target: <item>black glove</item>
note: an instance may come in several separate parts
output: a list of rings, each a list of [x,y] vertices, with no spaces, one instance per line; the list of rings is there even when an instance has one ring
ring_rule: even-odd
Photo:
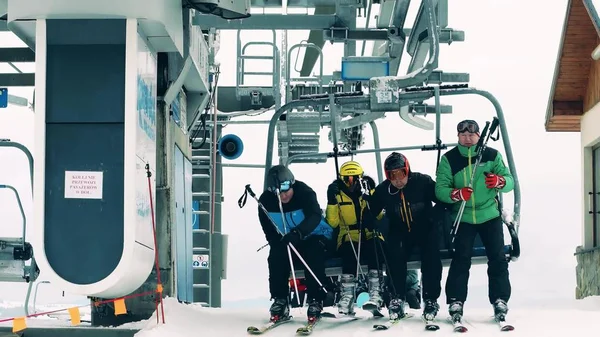
[[[329,205],[338,205],[337,196],[340,192],[340,189],[338,183],[338,181],[335,181],[329,185],[327,191],[327,201]]]
[[[299,229],[295,228],[294,228],[290,230],[290,232],[283,236],[282,240],[281,241],[285,244],[291,243],[292,245],[297,246],[297,245],[303,238],[302,234]]]
[[[372,213],[370,210],[366,209],[365,210],[363,214],[363,222],[362,224],[363,228],[373,231],[377,229],[378,220],[376,218]]]

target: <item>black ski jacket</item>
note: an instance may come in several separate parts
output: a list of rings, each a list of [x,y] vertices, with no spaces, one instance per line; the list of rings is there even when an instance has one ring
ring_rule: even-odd
[[[409,172],[409,177],[406,185],[403,189],[399,190],[393,186],[389,180],[386,180],[377,186],[374,193],[369,200],[371,214],[378,214],[385,208],[385,213],[389,220],[389,234],[392,235],[418,231],[422,228],[427,227],[434,221],[433,214],[433,203],[439,202],[435,195],[435,182],[429,175],[416,172]]]

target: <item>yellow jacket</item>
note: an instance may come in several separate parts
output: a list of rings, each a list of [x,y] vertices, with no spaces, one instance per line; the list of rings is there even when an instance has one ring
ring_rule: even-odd
[[[337,240],[337,248],[339,248],[342,243],[348,240],[348,231],[353,242],[358,242],[359,236],[359,228],[357,219],[362,219],[367,205],[366,201],[360,195],[357,201],[360,205],[360,207],[356,207],[354,202],[344,191],[340,191],[336,198],[339,204],[335,205],[328,204],[326,208],[326,220],[329,225],[334,228],[339,227],[340,228]],[[373,238],[373,232],[363,228],[365,232],[367,241]],[[377,217],[379,221],[383,216],[383,210]],[[372,194],[374,190],[370,190],[370,194]]]

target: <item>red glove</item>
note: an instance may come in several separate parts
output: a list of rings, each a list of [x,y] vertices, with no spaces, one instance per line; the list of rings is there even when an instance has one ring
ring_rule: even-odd
[[[452,200],[456,202],[461,201],[468,201],[473,193],[473,189],[469,187],[464,187],[460,189],[455,189],[451,192],[450,197]]]
[[[486,187],[490,189],[497,188],[499,189],[504,187],[506,182],[504,177],[491,173],[485,172],[486,178],[485,183],[486,181]]]

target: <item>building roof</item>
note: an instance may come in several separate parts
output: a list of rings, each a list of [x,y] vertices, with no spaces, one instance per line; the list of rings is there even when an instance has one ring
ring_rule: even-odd
[[[600,0],[569,0],[567,5],[553,78],[546,114],[545,126],[547,131],[580,131],[580,116],[599,101],[600,97],[587,97],[587,90],[590,78],[590,73],[595,70],[594,61],[591,57],[591,53],[600,43],[599,35],[600,19],[597,11],[600,7]]]

